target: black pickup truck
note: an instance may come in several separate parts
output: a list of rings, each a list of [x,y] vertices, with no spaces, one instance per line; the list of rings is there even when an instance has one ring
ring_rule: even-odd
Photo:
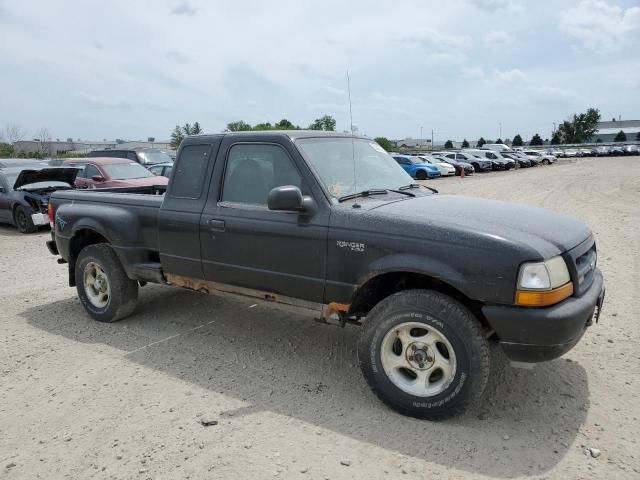
[[[596,246],[589,228],[574,219],[537,208],[443,194],[415,183],[379,145],[369,139],[331,133],[299,131],[291,132],[249,132],[187,137],[182,143],[167,191],[61,191],[51,195],[49,217],[53,227],[48,249],[68,265],[69,278],[88,314],[98,321],[113,322],[134,312],[139,287],[149,282],[173,285],[203,292],[222,292],[249,296],[289,306],[316,310],[319,320],[362,325],[358,356],[364,377],[382,401],[402,413],[431,420],[459,414],[481,398],[489,375],[493,342],[514,362],[540,362],[558,357],[572,348],[599,314],[604,296],[603,278],[596,266]]]

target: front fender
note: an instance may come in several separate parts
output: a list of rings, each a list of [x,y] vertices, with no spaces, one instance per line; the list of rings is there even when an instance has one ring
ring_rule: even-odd
[[[463,274],[448,264],[435,258],[415,254],[406,253],[402,254],[394,254],[379,258],[369,265],[369,272],[358,280],[358,286],[363,286],[371,279],[383,274],[395,272],[404,272],[425,275],[449,285],[464,294],[468,296],[467,283]],[[355,291],[353,296],[357,295],[359,288]]]

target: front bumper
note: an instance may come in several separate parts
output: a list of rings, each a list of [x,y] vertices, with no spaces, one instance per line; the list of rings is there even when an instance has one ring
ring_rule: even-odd
[[[605,291],[603,278],[600,270],[596,269],[591,287],[580,297],[571,297],[556,305],[545,308],[528,308],[509,306],[486,305],[482,309],[483,314],[498,336],[503,349],[509,360],[521,362],[540,362],[555,359],[567,352],[577,344],[588,326],[592,324],[595,315],[596,323],[601,312]]]

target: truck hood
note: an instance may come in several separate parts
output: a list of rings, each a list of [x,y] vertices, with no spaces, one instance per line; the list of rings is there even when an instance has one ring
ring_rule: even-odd
[[[494,240],[498,243],[506,242],[534,248],[544,259],[554,256],[573,248],[591,235],[590,229],[583,223],[570,217],[540,208],[486,199],[443,194],[437,194],[371,206],[372,214],[390,216],[396,218],[402,217],[424,224],[423,237],[428,239],[430,226],[451,231],[453,236],[450,241],[471,241],[479,235]]]
[[[31,184],[43,182],[54,182],[54,181],[67,183],[68,185],[73,186],[76,177],[79,171],[77,168],[68,168],[54,168],[32,169],[26,169],[21,171],[15,181],[13,187],[14,190],[18,190],[20,187]]]

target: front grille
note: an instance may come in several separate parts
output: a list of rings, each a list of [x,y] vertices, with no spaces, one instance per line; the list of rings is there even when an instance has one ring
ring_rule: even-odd
[[[579,245],[565,254],[565,260],[568,266],[571,279],[574,285],[574,296],[581,296],[592,284],[597,261],[597,253],[595,241],[591,237]]]

